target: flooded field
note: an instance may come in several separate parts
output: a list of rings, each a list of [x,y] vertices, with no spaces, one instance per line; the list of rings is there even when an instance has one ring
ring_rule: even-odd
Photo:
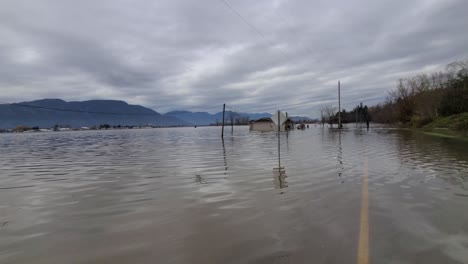
[[[309,129],[282,133],[279,157],[277,134],[249,132],[247,127],[228,128],[223,142],[218,127],[136,130],[14,134],[0,134],[0,263],[286,263],[368,263],[448,263],[468,263],[468,144],[462,141],[433,137],[414,132],[383,128],[357,129],[352,126],[340,132],[313,126]]]

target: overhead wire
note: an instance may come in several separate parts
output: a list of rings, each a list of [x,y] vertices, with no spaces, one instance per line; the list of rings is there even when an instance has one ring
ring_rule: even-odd
[[[236,10],[225,0],[220,0],[226,6],[234,13],[248,26],[264,40],[267,42],[270,47],[274,47],[274,43],[267,39],[263,33],[259,30],[243,16]],[[274,10],[276,14],[283,22],[284,23],[290,26],[292,24],[276,9],[278,8],[274,8]],[[289,61],[293,59],[287,54],[283,51],[280,51],[287,60],[288,61]],[[304,45],[308,52],[313,53],[308,46]],[[299,39],[299,34],[295,31],[293,31],[295,36]],[[304,103],[303,106],[311,105],[310,104],[310,103]],[[296,108],[300,108],[300,105],[296,104],[295,105]],[[265,77],[262,77],[263,81],[265,81]]]
[[[48,107],[18,103],[6,103],[0,102],[0,103],[9,105],[14,106],[25,107],[38,109],[49,110],[66,112],[83,113],[93,114],[114,115],[130,115],[145,116],[149,116],[160,115],[162,114],[156,113],[126,113],[110,112],[92,111],[73,109],[66,109],[60,108]]]
[[[289,113],[290,114],[291,114],[290,110],[298,110],[303,108],[304,107],[310,106],[313,103],[301,103],[299,104],[294,104],[288,105],[287,109]],[[241,111],[237,109],[230,106],[226,105],[226,108],[228,108],[235,112],[241,115],[246,113],[245,111]],[[295,115],[299,115],[301,114],[297,114]]]
[[[12,103],[0,102],[0,105],[6,105],[22,107],[28,108],[39,109],[55,111],[68,112],[78,113],[91,114],[113,115],[137,116],[156,116],[163,115],[157,112],[153,113],[129,113],[111,112],[91,111],[75,109],[67,109],[51,107],[40,106],[27,104],[19,103]],[[212,109],[217,108],[221,108],[221,106],[215,106],[211,107],[199,110],[200,111]]]
[[[270,47],[274,48],[275,44],[266,38],[264,34],[255,27],[245,18],[228,3],[224,0],[219,0],[225,5],[234,13],[247,25],[256,33],[260,36],[268,43]],[[288,55],[288,54],[283,51],[279,50],[286,59],[286,61],[289,61],[293,59]]]
[[[274,12],[287,26],[291,27],[291,32],[295,35],[297,39],[300,39],[300,35],[297,31],[293,29],[292,24],[289,20],[284,17],[279,11],[278,8],[274,7]],[[303,44],[303,45],[306,49],[308,52],[313,53],[313,52],[308,46]]]
[[[125,113],[111,112],[91,111],[71,109],[65,109],[33,105],[29,105],[20,103],[10,103],[0,102],[0,104],[4,104],[16,106],[34,108],[39,109],[59,111],[65,112],[84,113],[92,114],[113,115],[119,115],[142,116],[147,116],[162,115],[158,113]],[[225,0],[219,0],[235,14],[248,26],[266,42],[270,47],[274,47],[275,44],[266,38],[266,36],[236,10]],[[287,24],[291,23],[283,16],[279,12],[276,7],[274,10],[278,17],[280,17],[283,22]],[[201,111],[210,110],[216,108],[221,108],[221,106],[215,106],[196,110],[194,111]],[[283,51],[280,51],[286,59],[291,60],[293,59]],[[243,113],[239,110],[229,106],[225,106],[237,113]],[[295,108],[300,108],[300,105],[295,104]],[[305,103],[302,105],[306,106],[311,103]],[[294,31],[297,38],[298,36],[297,32]],[[307,46],[306,45],[307,50],[310,51]]]
[[[196,109],[191,111],[204,111],[213,109],[217,108],[221,110],[222,109],[222,105],[217,105],[215,106],[204,108],[199,109],[201,108],[194,108]]]
[[[227,105],[225,106],[231,110],[231,111],[240,115],[244,113],[244,112],[241,111],[235,108],[231,107]]]
[[[108,115],[131,116],[158,116],[163,115],[158,113],[127,113],[109,112],[91,111],[72,109],[68,109],[49,107],[39,106],[20,103],[12,103],[0,102],[0,105],[8,105],[22,107],[37,109],[49,110],[54,111],[68,112],[88,114],[97,114]],[[224,106],[229,109],[234,113],[240,115],[244,115],[247,113],[244,111],[242,111],[229,105]],[[198,110],[199,111],[207,110],[217,108],[221,109],[223,107],[220,105],[218,106],[213,106]],[[296,105],[293,109],[297,109],[301,108]]]

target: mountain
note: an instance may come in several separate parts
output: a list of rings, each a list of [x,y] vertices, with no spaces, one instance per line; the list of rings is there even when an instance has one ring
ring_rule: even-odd
[[[191,125],[190,123],[171,116],[162,115],[151,109],[136,105],[130,105],[123,101],[109,100],[94,100],[79,102],[69,102],[59,99],[45,99],[41,100],[11,104],[0,105],[0,128],[13,128],[19,125],[28,126],[37,126],[43,128],[49,128],[57,125],[74,127],[91,126],[98,126],[102,124],[129,126],[147,125],[162,126],[174,126]]]
[[[158,126],[178,126],[207,125],[214,124],[222,121],[222,112],[211,114],[207,112],[193,112],[182,110],[168,112],[162,115],[151,109],[136,105],[130,105],[124,101],[108,100],[93,100],[78,102],[69,102],[59,99],[44,99],[34,101],[0,105],[0,129],[13,128],[20,125],[32,127],[50,128],[56,125],[63,126],[78,127],[89,126],[98,126],[102,124],[129,126],[149,125]],[[225,111],[225,118],[229,124],[232,115],[235,123],[240,123],[245,124],[250,120],[254,120],[266,117],[271,117],[270,113],[238,113],[230,111]],[[297,117],[291,116],[294,121],[309,119],[306,117]]]
[[[165,113],[164,116],[176,118],[190,123],[194,125],[205,125],[214,124],[216,123],[216,119],[221,120],[222,120],[222,113],[220,114],[218,118],[217,114],[214,115],[207,112],[193,112],[181,110],[177,110],[179,111],[173,111]]]
[[[222,121],[222,112],[214,113],[216,114],[211,114],[207,112],[192,112],[184,110],[178,110],[165,113],[164,116],[174,117],[193,124],[196,125],[207,125],[214,124]],[[234,116],[234,120],[239,117],[250,120],[255,120],[266,117],[270,117],[273,115],[269,113],[238,113],[230,111],[225,111],[225,118],[229,123],[231,118],[231,114],[235,115]],[[289,117],[295,121],[304,120],[311,120],[307,117],[297,116]]]

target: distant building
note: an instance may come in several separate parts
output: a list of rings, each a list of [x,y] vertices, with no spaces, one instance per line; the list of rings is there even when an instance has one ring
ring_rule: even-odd
[[[261,119],[250,121],[249,124],[249,129],[253,131],[267,132],[272,131],[278,131],[278,125],[274,123],[272,119],[270,118],[259,118]],[[289,117],[280,127],[280,131],[285,131],[294,129],[294,122]]]

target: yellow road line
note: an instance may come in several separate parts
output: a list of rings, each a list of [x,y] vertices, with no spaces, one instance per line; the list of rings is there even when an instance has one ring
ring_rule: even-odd
[[[368,213],[369,209],[368,188],[368,161],[366,156],[364,167],[364,172],[362,176],[361,197],[360,225],[359,242],[358,249],[358,253],[357,264],[368,264],[369,260],[369,218]]]

